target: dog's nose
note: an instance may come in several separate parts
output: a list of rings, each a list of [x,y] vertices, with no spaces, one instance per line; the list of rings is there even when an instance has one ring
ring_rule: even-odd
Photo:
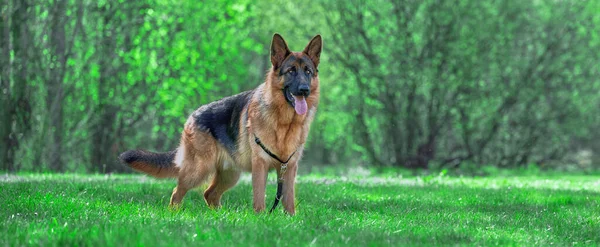
[[[301,84],[298,89],[299,95],[304,96],[308,96],[310,93],[310,89],[308,85],[306,84]]]

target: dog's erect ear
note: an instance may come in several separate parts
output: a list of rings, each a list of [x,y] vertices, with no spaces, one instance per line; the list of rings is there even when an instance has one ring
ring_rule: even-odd
[[[274,69],[278,69],[281,65],[282,63],[285,59],[291,52],[282,36],[277,33],[275,33],[272,40],[270,53],[271,51],[271,61],[274,68]]]
[[[317,68],[320,61],[320,56],[322,49],[322,40],[321,35],[316,35],[309,43],[303,51],[303,53],[307,54],[314,64]]]

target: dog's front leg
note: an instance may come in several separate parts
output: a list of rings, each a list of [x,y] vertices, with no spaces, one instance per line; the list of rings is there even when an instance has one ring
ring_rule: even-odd
[[[287,170],[283,176],[284,180],[283,185],[283,202],[284,210],[290,215],[295,215],[295,180],[298,166],[296,161],[295,163],[290,163]]]
[[[253,206],[256,213],[261,212],[265,210],[265,193],[266,185],[268,170],[268,166],[266,162],[259,156],[255,155],[252,159],[252,178],[253,200]]]

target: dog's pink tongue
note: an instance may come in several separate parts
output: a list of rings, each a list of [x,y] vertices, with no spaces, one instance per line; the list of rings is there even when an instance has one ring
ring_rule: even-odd
[[[294,96],[295,100],[295,110],[297,114],[302,115],[306,114],[307,110],[307,103],[304,96]]]

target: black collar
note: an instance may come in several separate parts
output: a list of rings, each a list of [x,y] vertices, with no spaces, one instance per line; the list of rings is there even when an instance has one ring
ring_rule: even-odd
[[[256,144],[260,146],[269,156],[275,159],[282,164],[287,164],[293,156],[294,155],[296,151],[295,151],[290,155],[286,161],[284,161],[274,154],[268,149],[263,145],[259,138],[255,135],[254,134]]]

